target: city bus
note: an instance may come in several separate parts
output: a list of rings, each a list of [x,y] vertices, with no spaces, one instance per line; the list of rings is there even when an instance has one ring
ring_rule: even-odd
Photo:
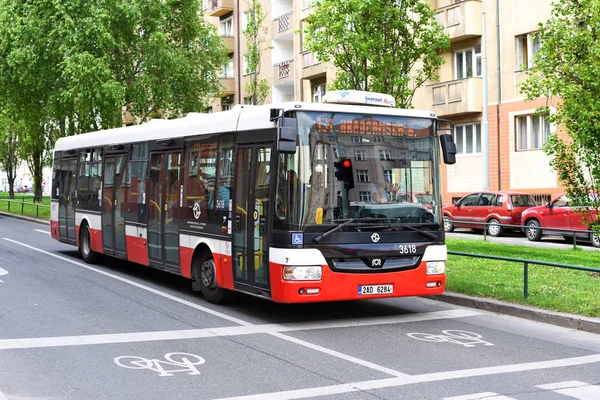
[[[444,291],[447,254],[443,225],[440,172],[442,163],[454,163],[456,150],[451,135],[442,133],[442,121],[431,112],[393,108],[394,99],[389,95],[356,91],[330,91],[321,103],[288,102],[256,106],[237,105],[232,110],[214,113],[190,113],[180,119],[157,119],[143,124],[98,131],[58,139],[54,148],[50,234],[58,241],[77,246],[84,262],[93,263],[101,255],[130,261],[189,278],[193,291],[201,291],[207,301],[220,304],[237,291],[282,303],[320,302],[438,294]],[[432,207],[404,201],[407,192],[431,193]]]

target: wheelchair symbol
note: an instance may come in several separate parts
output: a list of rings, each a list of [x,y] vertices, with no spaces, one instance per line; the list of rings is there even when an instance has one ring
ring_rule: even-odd
[[[292,244],[299,245],[299,244],[303,244],[303,234],[293,234],[292,237]]]

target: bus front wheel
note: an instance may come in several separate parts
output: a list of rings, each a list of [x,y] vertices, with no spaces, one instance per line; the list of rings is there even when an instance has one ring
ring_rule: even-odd
[[[90,231],[87,223],[82,226],[80,230],[79,245],[79,251],[84,261],[88,263],[92,264],[96,262],[99,255],[91,249],[91,244]]]
[[[222,304],[231,298],[231,292],[218,286],[216,282],[216,266],[213,258],[211,256],[205,257],[197,258],[194,264],[194,280],[192,285],[194,290],[201,291],[208,302],[215,304]]]

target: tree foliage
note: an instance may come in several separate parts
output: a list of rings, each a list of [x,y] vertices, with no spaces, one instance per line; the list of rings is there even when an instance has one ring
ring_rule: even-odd
[[[441,25],[436,22],[434,12],[427,3],[421,0],[318,0],[304,30],[306,47],[315,53],[320,61],[332,61],[337,70],[336,79],[332,85],[332,89],[352,89],[382,92],[392,95],[396,100],[398,108],[411,108],[415,90],[423,85],[426,81],[437,79],[437,72],[444,59],[437,52],[450,46],[450,42]]]
[[[245,86],[245,93],[250,99],[251,104],[257,105],[263,104],[269,92],[270,88],[269,81],[265,78],[260,78],[262,52],[270,47],[263,47],[265,42],[265,36],[267,32],[267,27],[263,25],[266,15],[259,0],[248,0],[247,21],[246,27],[243,31],[247,50],[245,55],[246,59],[247,71],[244,73],[250,73],[250,79]]]
[[[9,194],[10,198],[14,198],[14,184],[19,163],[19,138],[18,131],[22,128],[17,121],[15,121],[8,117],[8,113],[7,110],[0,110],[0,168],[6,173],[9,189]]]
[[[32,169],[36,194],[40,195],[42,167],[49,161],[49,151],[58,137],[122,125],[124,106],[137,123],[159,116],[169,116],[201,110],[220,89],[218,71],[226,58],[225,47],[212,26],[203,21],[199,0],[169,0],[157,1],[135,0],[30,0],[0,0],[0,87],[4,88],[0,102],[9,104],[14,113],[14,118],[24,122],[25,126],[21,149]]]
[[[550,98],[545,106],[540,108],[537,112],[545,115],[551,123],[563,128],[567,135],[563,139],[555,133],[550,134],[544,149],[551,158],[551,166],[557,171],[560,181],[566,187],[568,195],[581,206],[580,210],[590,225],[598,222],[594,212],[600,208],[599,196],[590,196],[590,193],[598,194],[600,179],[600,67],[600,3],[595,0],[561,0],[553,3],[551,17],[547,22],[540,24],[537,36],[540,41],[540,47],[534,57],[534,67],[528,71],[526,82],[521,86],[521,92],[529,99],[544,97]],[[555,107],[555,112],[551,112],[551,106]],[[559,98],[552,104],[553,98]]]

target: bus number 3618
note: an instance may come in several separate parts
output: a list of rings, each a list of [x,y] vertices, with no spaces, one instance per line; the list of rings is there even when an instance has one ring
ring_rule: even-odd
[[[399,248],[399,253],[402,254],[412,254],[416,253],[417,249],[416,250],[416,245],[400,245]]]

